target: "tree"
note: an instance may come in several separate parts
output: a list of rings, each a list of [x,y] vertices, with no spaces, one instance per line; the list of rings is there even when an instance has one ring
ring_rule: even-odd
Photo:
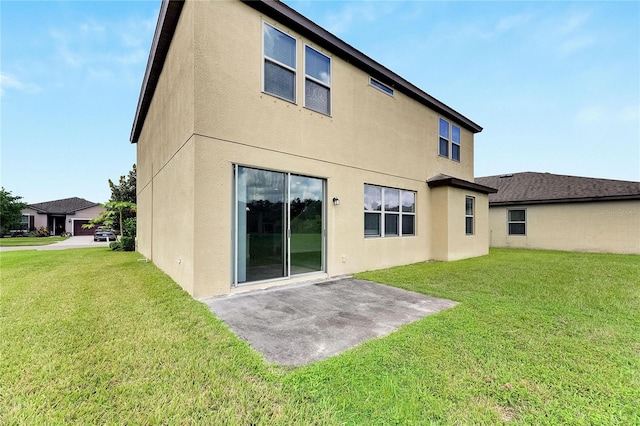
[[[3,234],[7,231],[15,229],[19,229],[22,217],[22,211],[29,206],[25,203],[20,201],[23,197],[12,195],[11,191],[7,191],[3,186],[0,190],[0,233]]]
[[[89,223],[81,226],[84,228],[94,228],[95,226],[102,225],[115,229],[119,232],[120,240],[111,244],[112,250],[123,250],[130,251],[135,249],[136,209],[136,188],[137,174],[136,165],[133,164],[132,169],[127,176],[121,176],[117,185],[110,179],[107,181],[111,190],[111,197],[109,202],[100,205],[106,209],[97,217],[89,221]]]
[[[137,172],[136,166],[134,163],[127,176],[120,176],[119,182],[116,186],[111,179],[107,180],[111,190],[111,197],[109,201],[113,203],[126,202],[135,205],[136,201],[136,194]],[[121,220],[114,224],[114,230],[116,227],[122,236],[122,224],[124,220],[136,217],[135,209],[125,207],[116,209],[119,216],[121,216]]]
[[[128,176],[120,176],[118,185],[114,184],[110,178],[108,181],[111,191],[111,196],[110,201],[119,202],[125,202],[136,203],[136,187],[137,175],[136,164],[133,164],[132,169],[128,174]]]
[[[124,201],[110,201],[102,205],[105,209],[100,215],[90,221],[86,224],[82,225],[83,228],[92,228],[98,225],[102,225],[113,228],[117,223],[119,226],[120,235],[122,236],[124,217],[125,212],[132,212],[135,216],[136,207],[135,203]]]

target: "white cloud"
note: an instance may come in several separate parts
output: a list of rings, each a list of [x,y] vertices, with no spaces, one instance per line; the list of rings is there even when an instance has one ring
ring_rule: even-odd
[[[532,19],[532,15],[523,13],[524,14],[519,14],[505,17],[499,20],[495,27],[495,31],[499,33],[507,32],[515,28],[519,28],[523,26],[527,23]]]
[[[103,33],[105,30],[105,26],[95,21],[94,19],[90,18],[82,24],[80,26],[80,30],[85,33]]]
[[[337,35],[342,35],[350,31],[355,24],[354,19],[359,23],[365,23],[370,24],[374,22],[381,16],[385,16],[391,13],[396,7],[390,2],[377,2],[369,0],[354,2],[348,2],[342,9],[327,15],[324,26],[330,32]]]
[[[60,28],[49,31],[50,39],[53,44],[55,67],[63,66],[73,68],[89,79],[94,80],[125,79],[129,81],[133,68],[137,74],[139,66],[144,66],[148,57],[149,41],[149,34],[152,34],[155,23],[155,17],[149,17],[144,19],[127,19],[119,21],[111,21],[88,18],[84,20],[82,24],[64,28]],[[58,75],[63,76],[67,73],[61,69]]]
[[[552,24],[555,29],[551,33],[552,37],[551,42],[556,45],[556,51],[563,55],[568,55],[595,45],[597,41],[597,36],[586,26],[590,23],[591,13],[582,11],[578,13],[572,13],[566,16],[561,17],[560,20]]]
[[[25,83],[20,80],[16,77],[12,75],[5,73],[0,73],[0,96],[4,95],[6,89],[11,89],[33,94],[42,91],[38,86],[30,83]]]
[[[564,18],[562,22],[560,22],[559,29],[561,33],[569,34],[579,30],[589,21],[591,14],[583,11],[579,13],[572,14]]]
[[[630,106],[624,107],[619,110],[617,114],[617,119],[622,122],[627,123],[640,123],[640,105],[632,105]]]
[[[574,119],[577,124],[584,125],[593,125],[598,126],[608,124],[613,124],[626,125],[640,122],[640,105],[634,105],[611,107],[607,107],[593,104],[583,106],[576,112]]]
[[[575,120],[578,124],[585,125],[595,125],[603,123],[607,116],[607,114],[604,108],[600,106],[596,105],[588,105],[580,108],[575,115]]]

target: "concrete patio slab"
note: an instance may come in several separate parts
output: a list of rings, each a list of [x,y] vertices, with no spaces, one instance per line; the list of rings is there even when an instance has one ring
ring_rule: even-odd
[[[236,335],[249,342],[254,349],[262,353],[267,361],[290,366],[297,366],[324,359],[342,352],[367,340],[387,335],[403,325],[457,305],[454,301],[432,297],[388,286],[349,277],[328,281],[273,288],[210,298],[202,300]]]

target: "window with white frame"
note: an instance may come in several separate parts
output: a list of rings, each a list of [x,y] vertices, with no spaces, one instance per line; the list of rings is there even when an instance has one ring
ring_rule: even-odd
[[[320,113],[330,115],[331,113],[331,62],[330,58],[305,44],[305,98],[304,103],[305,107]]]
[[[467,196],[465,199],[465,235],[474,235],[474,228],[475,206],[475,198],[471,196]]]
[[[508,235],[526,235],[526,209],[508,209]]]
[[[415,214],[416,192],[365,184],[364,187],[364,233],[365,237],[377,237],[410,236],[415,235]]]
[[[461,141],[461,129],[457,126],[442,118],[439,118],[439,155],[445,157],[450,158],[455,161],[460,161]]]
[[[28,215],[22,215],[21,218],[20,226],[20,230],[25,231],[29,231],[30,220],[30,216]]]
[[[263,27],[264,79],[263,88],[264,92],[295,103],[296,99],[296,39],[290,36],[268,24],[265,22]]]
[[[394,92],[394,90],[390,87],[373,78],[374,77],[370,77],[370,85],[375,88],[391,96],[393,96]]]

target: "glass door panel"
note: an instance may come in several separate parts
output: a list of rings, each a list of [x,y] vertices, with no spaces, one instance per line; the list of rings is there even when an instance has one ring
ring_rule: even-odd
[[[285,173],[235,166],[234,193],[233,262],[233,285],[280,278],[324,270],[324,180]]]
[[[242,167],[238,167],[237,177],[236,234],[236,269],[237,273],[236,282],[240,283],[278,278],[287,276],[286,257],[286,174],[275,172]]]
[[[320,179],[295,175],[290,175],[290,206],[289,210],[290,228],[290,274],[293,275],[319,271],[323,271],[323,208],[324,181]]]

